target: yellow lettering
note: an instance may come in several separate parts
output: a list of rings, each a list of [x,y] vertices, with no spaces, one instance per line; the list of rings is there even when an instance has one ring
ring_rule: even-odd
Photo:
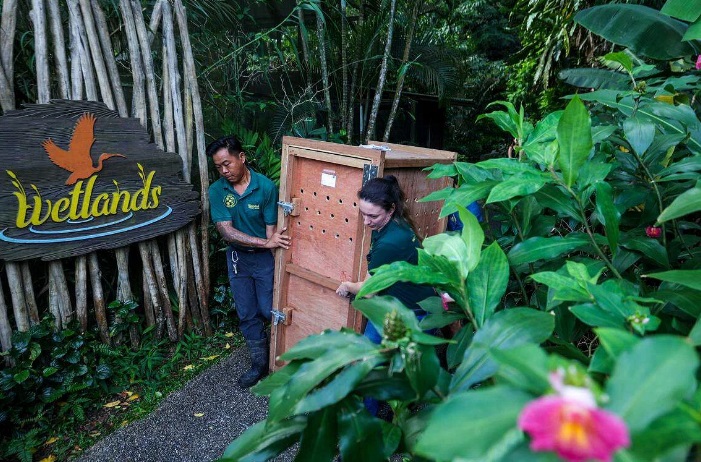
[[[90,210],[93,217],[97,217],[107,215],[109,215],[109,200],[110,196],[106,193],[100,193],[97,197],[91,206]]]
[[[153,209],[158,207],[159,203],[159,197],[161,193],[162,189],[161,185],[156,187],[154,187],[151,191],[151,200],[149,203],[148,208]]]
[[[70,213],[64,217],[60,215],[70,207],[71,203],[70,199],[68,197],[64,197],[57,200],[51,210],[51,218],[53,222],[62,222],[66,221],[69,217]]]
[[[110,209],[110,214],[116,214],[119,207],[120,199],[123,199],[122,204],[121,211],[125,213],[129,212],[130,202],[130,195],[129,191],[120,191],[112,193],[112,197]]]

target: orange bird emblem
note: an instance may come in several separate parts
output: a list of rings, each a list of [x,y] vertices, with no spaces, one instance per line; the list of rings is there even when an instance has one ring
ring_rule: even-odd
[[[99,157],[97,167],[93,166],[93,161],[90,154],[90,150],[95,140],[94,135],[94,126],[96,119],[94,115],[89,113],[85,113],[78,119],[71,138],[68,151],[57,146],[51,138],[44,140],[42,144],[52,162],[56,165],[72,173],[66,181],[65,185],[73,185],[79,180],[88,178],[95,173],[101,171],[103,167],[103,162],[108,158],[116,156],[126,158],[121,154],[114,154],[102,153]]]

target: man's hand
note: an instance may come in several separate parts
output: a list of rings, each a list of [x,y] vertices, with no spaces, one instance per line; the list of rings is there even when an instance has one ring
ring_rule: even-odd
[[[291,242],[291,237],[283,234],[288,228],[284,228],[278,232],[273,233],[271,237],[267,240],[263,246],[263,248],[273,249],[279,247],[285,249],[289,249]]]

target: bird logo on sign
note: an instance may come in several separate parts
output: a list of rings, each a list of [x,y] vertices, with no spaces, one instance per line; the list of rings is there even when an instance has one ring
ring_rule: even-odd
[[[85,179],[102,170],[104,161],[112,157],[118,157],[127,158],[123,154],[103,153],[99,156],[97,166],[94,166],[90,151],[95,140],[94,135],[94,127],[96,119],[94,115],[89,113],[85,113],[78,120],[75,127],[67,150],[60,148],[50,137],[41,143],[52,162],[56,165],[72,173],[66,181],[65,185],[73,185],[79,180]]]

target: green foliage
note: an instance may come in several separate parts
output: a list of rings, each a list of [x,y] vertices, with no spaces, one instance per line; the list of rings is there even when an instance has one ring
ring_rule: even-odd
[[[646,47],[637,47],[639,58],[629,51],[608,54],[600,61],[625,78],[627,83],[572,96],[564,109],[552,112],[533,125],[510,103],[498,102],[505,110],[483,115],[515,138],[513,157],[433,166],[429,178],[453,177],[457,185],[431,194],[424,201],[443,200],[442,217],[457,210],[465,226],[460,234],[448,233],[425,238],[416,266],[400,261],[378,268],[364,284],[353,305],[379,328],[383,341],[377,346],[351,331],[327,332],[304,339],[282,356],[288,365],[253,389],[257,393],[270,396],[270,416],[232,443],[221,460],[264,460],[299,442],[301,455],[318,454],[321,460],[386,460],[394,453],[408,454],[415,460],[469,460],[518,461],[559,460],[551,451],[530,445],[532,436],[519,423],[526,407],[546,397],[576,401],[568,393],[575,389],[589,397],[591,406],[621,419],[631,438],[611,456],[619,461],[684,460],[697,453],[701,435],[698,413],[701,398],[697,374],[701,336],[701,246],[698,193],[701,176],[701,124],[696,97],[701,87],[698,74],[687,71],[694,57],[687,53],[677,75],[659,74]],[[437,296],[421,303],[428,315],[419,322],[413,313],[391,297],[371,296],[399,281],[427,284],[453,298],[445,307]],[[447,341],[423,331],[457,322],[462,326],[448,346],[445,368],[440,365],[435,346]],[[610,32],[634,36],[652,22],[669,22],[655,11]],[[368,397],[387,401],[394,412],[390,422],[370,415],[361,403]],[[462,206],[475,200],[484,200],[487,220],[481,225]],[[565,434],[563,418],[543,417]],[[613,15],[611,6],[590,12],[593,16]]]

